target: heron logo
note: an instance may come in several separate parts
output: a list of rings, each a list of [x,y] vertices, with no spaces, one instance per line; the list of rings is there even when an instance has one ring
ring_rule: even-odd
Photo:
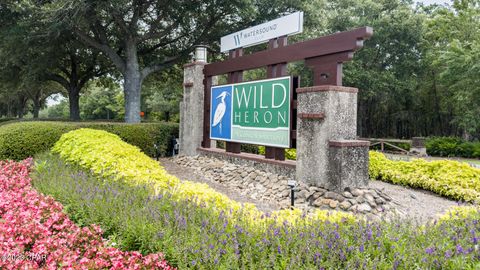
[[[290,77],[278,78],[211,87],[210,137],[214,139],[237,142],[289,148],[290,143],[290,111],[291,81]]]
[[[231,131],[232,99],[232,86],[221,86],[219,87],[213,87],[211,93],[212,97],[211,108],[211,117],[210,121],[211,131],[211,136],[220,139],[231,140]]]

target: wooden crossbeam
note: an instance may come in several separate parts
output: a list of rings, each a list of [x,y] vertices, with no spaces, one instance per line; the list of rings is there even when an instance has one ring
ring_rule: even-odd
[[[236,71],[253,69],[275,64],[286,63],[291,62],[343,52],[353,52],[363,47],[363,41],[373,35],[373,29],[370,27],[363,27],[348,31],[342,32],[322,37],[315,39],[297,43],[269,50],[262,51],[237,58],[233,58],[220,62],[212,63],[205,66],[204,73],[207,76],[214,76]]]

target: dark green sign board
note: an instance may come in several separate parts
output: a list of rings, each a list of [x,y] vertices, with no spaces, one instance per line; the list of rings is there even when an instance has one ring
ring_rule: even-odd
[[[291,77],[282,77],[271,79],[217,86],[211,88],[210,138],[220,140],[287,148],[290,147],[290,114],[291,92]]]

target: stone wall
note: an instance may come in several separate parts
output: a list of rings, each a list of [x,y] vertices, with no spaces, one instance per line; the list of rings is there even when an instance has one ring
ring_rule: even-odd
[[[256,201],[263,201],[272,205],[277,205],[279,209],[290,207],[290,189],[288,185],[288,179],[285,175],[273,173],[254,167],[250,166],[246,163],[242,165],[211,156],[201,156],[180,156],[175,159],[176,163],[187,168],[195,170],[198,174],[212,181],[225,185],[229,190],[233,190]],[[307,212],[315,209],[334,210],[362,214],[372,218],[388,217],[401,213],[396,210],[395,205],[391,198],[380,190],[371,188],[348,188],[342,192],[337,192],[331,191],[302,182],[298,182],[295,194],[295,207],[299,208]]]
[[[243,153],[239,154],[226,152],[222,149],[205,149],[201,148],[203,149],[199,149],[199,153],[204,156],[221,159],[234,164],[242,166],[246,166],[250,167],[270,173],[281,175],[290,180],[295,179],[296,171],[295,167],[296,162],[288,160],[284,161],[280,161],[269,159],[265,159],[263,156],[254,154],[247,153]]]

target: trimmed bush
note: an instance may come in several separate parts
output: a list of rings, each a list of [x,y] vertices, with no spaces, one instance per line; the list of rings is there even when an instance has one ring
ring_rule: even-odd
[[[169,192],[178,200],[190,200],[201,206],[212,208],[219,212],[229,212],[229,215],[235,215],[239,212],[247,213],[249,219],[259,219],[263,213],[257,210],[253,204],[241,204],[216,191],[205,184],[187,181],[181,181],[168,173],[156,162],[146,156],[135,147],[124,142],[117,136],[104,131],[89,129],[80,129],[64,134],[51,150],[59,154],[61,158],[71,164],[77,165],[94,173],[99,176],[118,180],[123,179],[134,185],[146,184],[154,188],[157,193]],[[296,210],[282,210],[272,215],[278,220],[287,220],[292,223],[301,218],[301,212]],[[320,209],[311,220],[315,222],[326,218],[330,221],[344,219],[354,219],[351,215],[338,212],[328,217]]]
[[[34,122],[18,122],[7,124],[0,126],[0,160],[10,159],[17,160],[21,160],[47,150],[51,148],[60,138],[62,134],[80,128],[88,128],[104,130],[117,135],[125,141],[140,148],[146,154],[152,157],[156,155],[156,151],[154,144],[158,145],[158,153],[163,156],[169,154],[167,149],[171,149],[171,141],[172,137],[178,137],[178,124],[172,123],[143,123],[137,124],[115,123],[91,122],[48,122],[36,121]]]
[[[251,144],[241,144],[241,152],[255,154],[259,154],[259,146]],[[220,149],[225,149],[226,145],[225,141],[217,141],[216,147]]]
[[[285,158],[289,160],[296,160],[296,150],[295,148],[291,148],[289,149],[285,149]],[[264,155],[265,153],[265,147],[263,146],[259,146],[258,149],[259,154]]]
[[[0,125],[2,125],[6,123],[7,122],[15,120],[17,118],[0,118]]]
[[[9,124],[0,127],[0,160],[10,159],[17,160],[21,160],[34,155],[39,152],[45,151],[52,147],[62,134],[74,129],[73,125],[65,123],[53,122],[19,122],[15,123]]]
[[[480,201],[480,169],[473,168],[466,163],[448,160],[432,161],[428,161],[421,159],[414,159],[410,161],[393,161],[388,159],[382,153],[376,152],[370,152],[370,160],[369,173],[371,178],[384,181],[428,190],[449,198],[470,202]]]
[[[480,142],[468,142],[456,137],[435,137],[433,138],[429,138],[426,143],[427,153],[433,156],[455,157],[476,158],[480,158]]]

